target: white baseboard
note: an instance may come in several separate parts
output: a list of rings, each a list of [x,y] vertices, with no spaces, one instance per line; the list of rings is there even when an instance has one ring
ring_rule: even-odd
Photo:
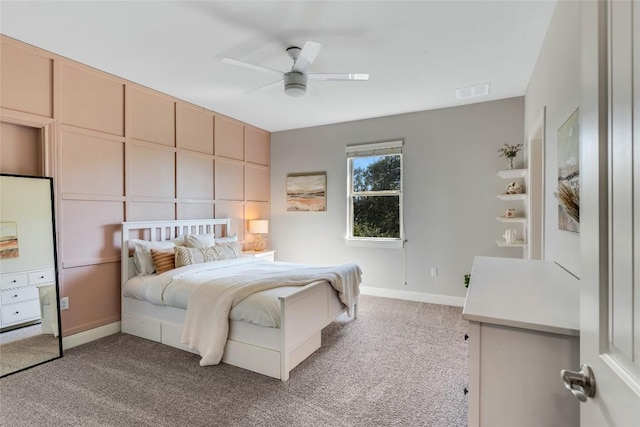
[[[464,306],[465,298],[436,294],[431,294],[411,291],[407,291],[361,286],[360,291],[361,294],[375,296],[407,300],[421,302],[462,307]],[[71,348],[111,335],[121,332],[121,321],[116,322],[78,333],[67,337],[63,337],[63,350]]]
[[[361,294],[375,296],[399,299],[421,302],[444,305],[463,307],[465,302],[465,298],[436,294],[423,293],[419,292],[398,290],[361,286],[360,291]]]
[[[62,340],[63,350],[75,347],[104,337],[118,333],[121,331],[121,322],[118,321],[113,323],[105,325],[85,331],[65,337]]]

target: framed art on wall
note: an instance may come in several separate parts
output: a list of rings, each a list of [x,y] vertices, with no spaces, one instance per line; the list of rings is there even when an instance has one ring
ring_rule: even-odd
[[[326,172],[291,174],[287,175],[286,186],[286,208],[288,212],[326,212],[326,187],[327,183],[326,176]]]
[[[558,203],[558,229],[579,233],[579,146],[579,121],[577,109],[558,130],[558,187],[557,191]]]

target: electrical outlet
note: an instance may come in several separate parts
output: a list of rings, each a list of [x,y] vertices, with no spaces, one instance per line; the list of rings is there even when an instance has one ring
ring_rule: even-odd
[[[60,310],[67,310],[69,307],[69,297],[65,297],[60,299]]]
[[[435,268],[431,268],[431,276],[433,277],[437,277],[438,275],[438,269],[434,267]]]

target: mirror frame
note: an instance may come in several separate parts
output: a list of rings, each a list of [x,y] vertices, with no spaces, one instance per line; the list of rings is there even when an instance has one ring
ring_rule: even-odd
[[[52,177],[23,175],[4,173],[0,173],[0,177],[8,177],[32,179],[45,180],[49,182],[49,188],[51,212],[52,239],[53,249],[53,257],[55,281],[55,305],[57,309],[58,341],[58,356],[24,367],[0,376],[1,379],[8,376],[63,357],[62,327],[60,307],[59,276],[57,249],[57,234],[56,221],[54,185]]]

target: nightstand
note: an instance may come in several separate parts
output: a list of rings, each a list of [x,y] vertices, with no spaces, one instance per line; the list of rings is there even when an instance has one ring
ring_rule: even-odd
[[[242,254],[243,257],[252,257],[264,259],[270,261],[275,261],[275,251],[273,250],[266,250],[262,251],[243,251]]]

